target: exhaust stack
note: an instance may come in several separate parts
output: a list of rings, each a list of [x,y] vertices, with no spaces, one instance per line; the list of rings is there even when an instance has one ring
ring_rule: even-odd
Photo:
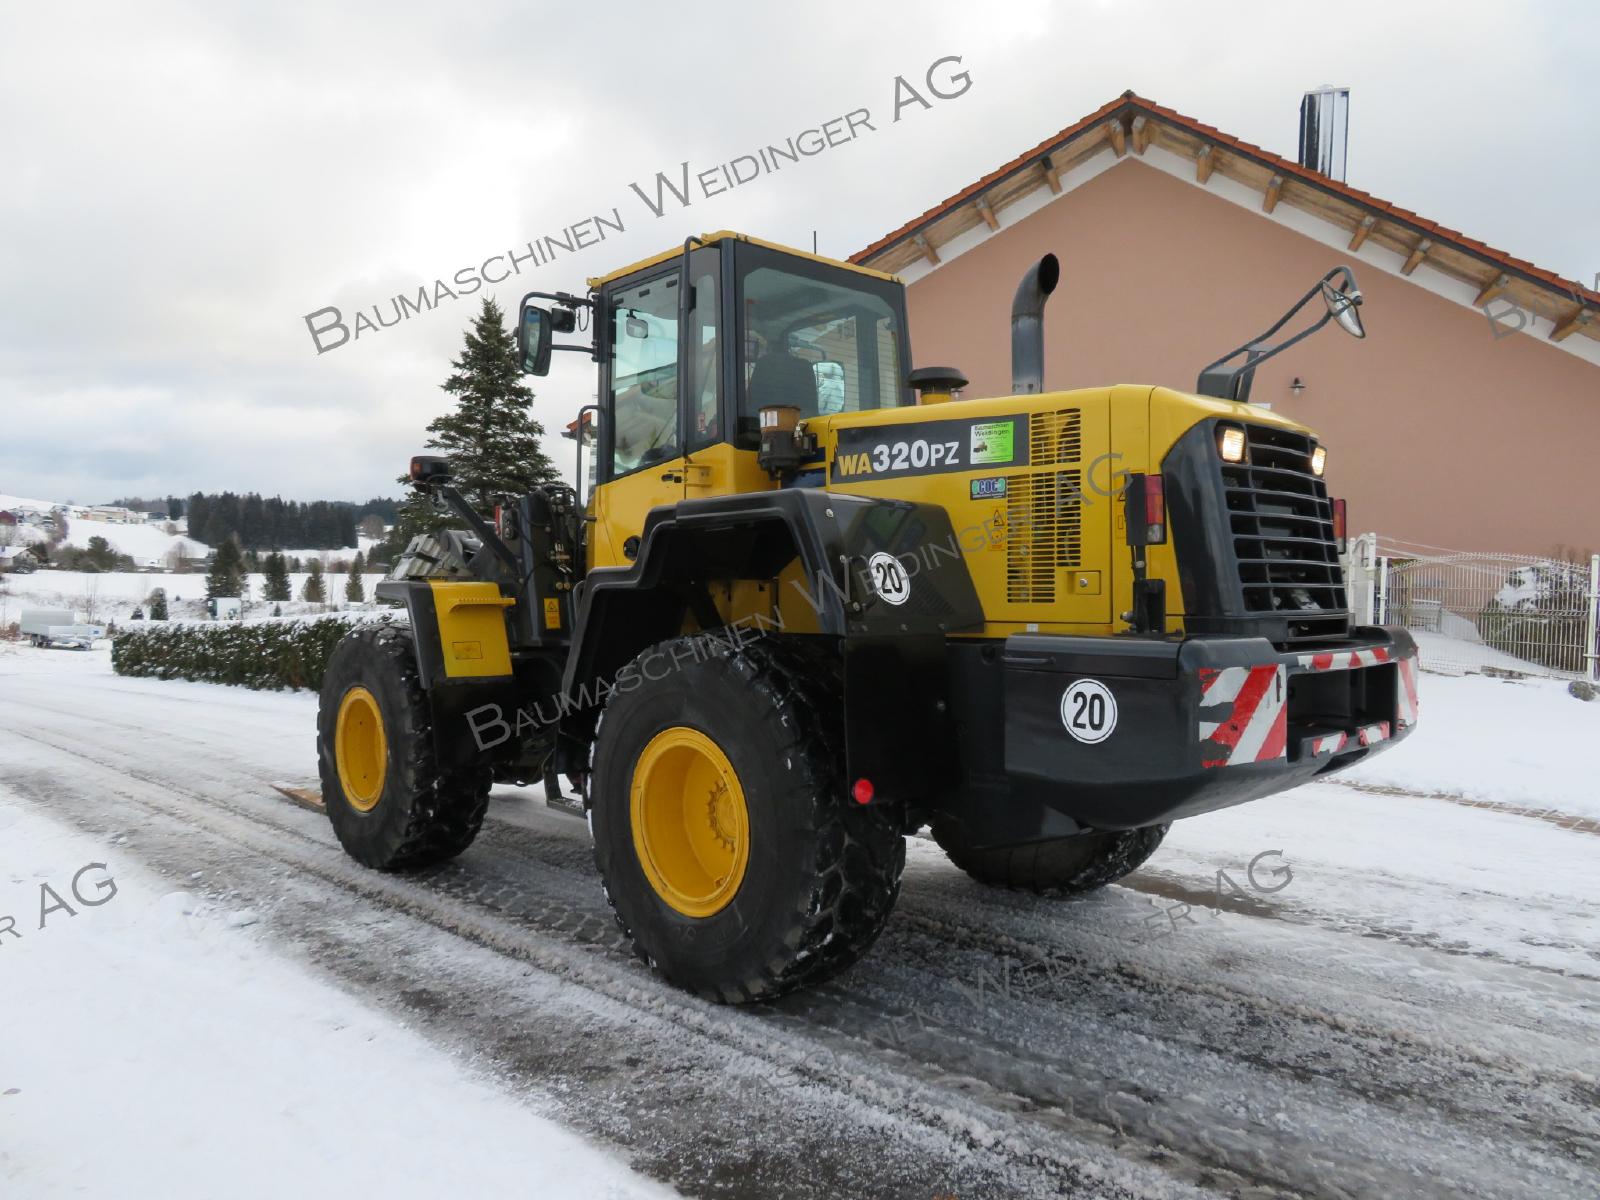
[[[1060,275],[1059,261],[1054,254],[1046,254],[1024,274],[1015,295],[1011,317],[1012,343],[1013,394],[1036,394],[1043,390],[1043,311],[1047,300],[1058,284]]]

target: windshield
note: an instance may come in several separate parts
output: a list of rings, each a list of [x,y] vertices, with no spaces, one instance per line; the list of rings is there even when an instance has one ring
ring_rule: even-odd
[[[741,279],[740,300],[743,322],[739,361],[741,431],[756,429],[759,408],[776,404],[797,406],[802,418],[898,406],[905,400],[899,285],[852,275],[833,267],[771,255],[753,262]]]

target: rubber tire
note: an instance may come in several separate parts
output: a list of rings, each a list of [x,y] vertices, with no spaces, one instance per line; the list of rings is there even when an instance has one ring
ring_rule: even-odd
[[[1076,895],[1094,890],[1126,877],[1145,863],[1160,845],[1170,827],[1169,823],[1127,831],[1105,831],[1013,847],[969,850],[959,824],[948,820],[936,820],[932,827],[933,837],[954,864],[981,883],[1048,896]]]
[[[386,625],[359,629],[346,636],[331,656],[321,689],[317,743],[320,779],[325,807],[340,843],[352,859],[379,870],[398,871],[433,865],[456,857],[470,846],[481,828],[487,808],[493,771],[486,765],[444,770],[436,762],[427,696],[419,683],[413,637],[409,629]],[[340,784],[333,746],[334,727],[342,697],[352,687],[365,686],[378,701],[387,743],[387,766],[383,790],[373,810],[364,813],[349,803]]]
[[[905,841],[895,814],[883,808],[856,806],[847,795],[843,775],[842,692],[836,655],[815,652],[801,639],[772,636],[739,648],[694,638],[678,638],[648,649],[616,676],[619,682],[603,713],[592,752],[589,818],[598,870],[618,924],[638,955],[673,984],[720,1003],[758,1002],[823,982],[859,961],[876,939],[893,911],[905,862]],[[632,777],[640,752],[659,731],[677,725],[693,726],[712,738],[729,758],[745,794],[751,842],[744,882],[726,907],[707,918],[688,918],[662,901],[646,878],[634,847],[629,799]]]

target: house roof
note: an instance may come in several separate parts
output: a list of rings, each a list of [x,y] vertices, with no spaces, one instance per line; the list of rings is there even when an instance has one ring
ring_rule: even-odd
[[[1351,252],[1370,242],[1403,255],[1402,274],[1409,275],[1423,264],[1479,288],[1477,306],[1503,297],[1552,321],[1551,339],[1559,341],[1576,332],[1600,341],[1600,292],[1259,147],[1128,91],[852,255],[850,261],[893,272],[921,259],[938,265],[940,246],[982,223],[997,231],[1002,209],[1045,186],[1059,194],[1062,174],[1102,152],[1142,155],[1152,144],[1194,161],[1197,182],[1203,184],[1216,172],[1260,191],[1267,214],[1280,203],[1310,212],[1347,230]]]

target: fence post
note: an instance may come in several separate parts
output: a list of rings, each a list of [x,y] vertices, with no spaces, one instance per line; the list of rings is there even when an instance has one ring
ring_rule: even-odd
[[[1588,672],[1591,678],[1600,679],[1600,634],[1596,623],[1600,618],[1600,554],[1591,556],[1588,598],[1586,614],[1585,655]]]
[[[1374,623],[1380,625],[1387,623],[1388,615],[1388,590],[1389,556],[1377,556],[1376,561],[1376,594]]]
[[[1379,624],[1376,597],[1377,536],[1375,532],[1361,535],[1359,553],[1363,578],[1363,612],[1369,624]]]

